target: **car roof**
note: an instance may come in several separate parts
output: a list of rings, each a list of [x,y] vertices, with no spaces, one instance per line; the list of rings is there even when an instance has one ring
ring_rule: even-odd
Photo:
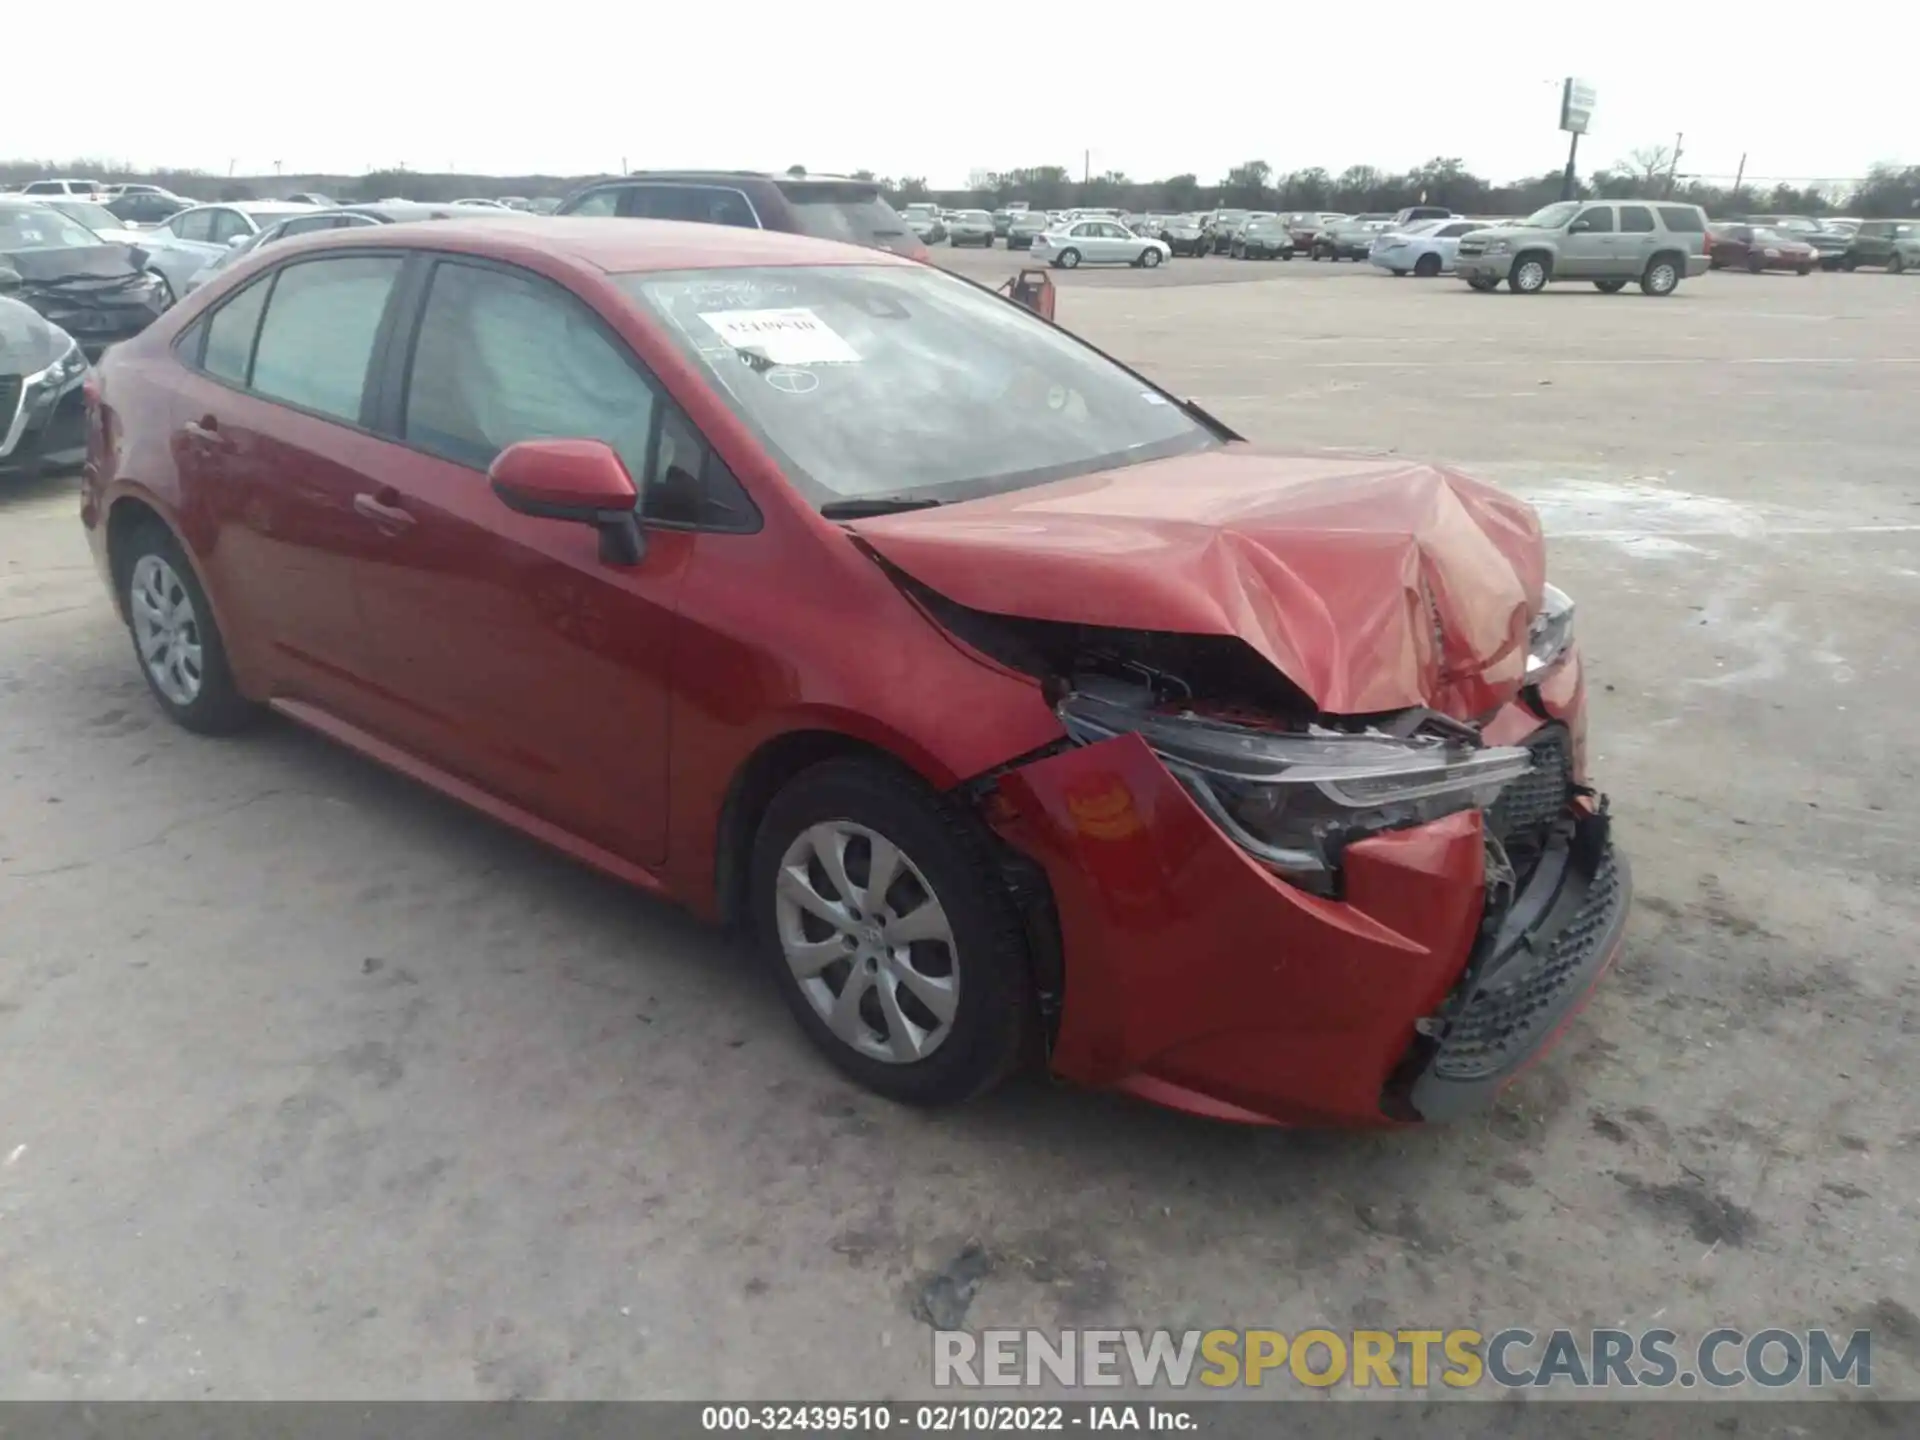
[[[299,202],[285,201],[214,201],[193,203],[189,208],[193,209],[214,208],[227,208],[251,215],[289,215],[309,213],[321,208]]]
[[[548,217],[508,211],[482,218],[469,215],[397,225],[379,235],[379,243],[449,250],[510,260],[539,255],[557,256],[610,273],[727,268],[754,266],[865,265],[909,266],[919,263],[888,252],[782,232],[686,222],[590,217]],[[296,239],[301,251],[364,247],[370,240],[363,228],[349,228]]]

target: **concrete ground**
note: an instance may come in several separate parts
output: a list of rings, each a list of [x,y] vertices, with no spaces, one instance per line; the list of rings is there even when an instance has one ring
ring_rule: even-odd
[[[1550,527],[1552,575],[1576,597],[1593,687],[1594,762],[1636,865],[1640,899],[1623,964],[1559,1047],[1481,1120],[1444,1129],[1350,1136],[1229,1129],[1027,1079],[959,1112],[914,1114],[855,1091],[814,1056],[758,974],[700,927],[281,722],[237,741],[204,742],[169,728],[149,701],[86,556],[67,477],[0,494],[0,1397],[905,1396],[927,1390],[930,1347],[913,1299],[971,1241],[991,1259],[968,1325],[1387,1326],[1871,1327],[1877,1390],[1920,1395],[1920,1113],[1914,1098],[1920,829],[1903,787],[1919,778],[1920,284],[1879,274],[1700,278],[1664,302],[1567,286],[1529,300],[1327,266],[1205,262],[1065,278],[1059,318],[1269,446],[1391,451],[1452,461],[1531,496]],[[1000,251],[954,263],[995,279],[1017,264]]]

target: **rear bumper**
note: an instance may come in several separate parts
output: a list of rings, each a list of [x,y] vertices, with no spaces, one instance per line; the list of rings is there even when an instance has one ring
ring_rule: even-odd
[[[1630,897],[1625,864],[1612,847],[1605,816],[1583,800],[1550,806],[1552,841],[1528,860],[1523,883],[1489,885],[1485,820],[1477,810],[1351,844],[1344,853],[1341,897],[1323,899],[1278,879],[1221,832],[1137,736],[1126,736],[1043,758],[1001,778],[1000,834],[1047,872],[1058,922],[1064,977],[1051,1066],[1060,1077],[1206,1116],[1250,1123],[1358,1126],[1447,1119],[1489,1104],[1500,1088],[1549,1046],[1617,955]],[[1551,736],[1577,758],[1584,705],[1576,661],[1547,705],[1556,723],[1515,702],[1486,728],[1494,744]]]

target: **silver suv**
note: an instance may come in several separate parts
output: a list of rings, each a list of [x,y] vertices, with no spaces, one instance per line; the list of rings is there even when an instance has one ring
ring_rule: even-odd
[[[1709,267],[1706,216],[1698,206],[1648,200],[1558,201],[1515,223],[1471,232],[1460,240],[1455,272],[1477,291],[1492,291],[1504,280],[1515,293],[1535,294],[1551,281],[1585,280],[1607,293],[1617,292],[1632,280],[1649,296],[1670,295],[1682,278],[1703,275]]]

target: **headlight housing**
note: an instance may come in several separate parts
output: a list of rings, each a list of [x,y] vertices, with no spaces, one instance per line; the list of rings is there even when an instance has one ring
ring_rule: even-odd
[[[70,336],[65,336],[66,348],[52,364],[36,374],[28,377],[25,383],[29,387],[43,387],[48,390],[61,390],[87,370],[88,362],[78,342]]]
[[[1227,834],[1267,866],[1303,887],[1327,894],[1345,844],[1370,834],[1428,822],[1459,811],[1492,805],[1503,787],[1532,768],[1531,755],[1520,747],[1477,748],[1440,736],[1393,737],[1376,730],[1354,733],[1314,726],[1303,732],[1267,731],[1184,714],[1148,711],[1082,691],[1067,696],[1057,710],[1070,735],[1085,744],[1136,732]]]
[[[1490,256],[1512,253],[1512,242],[1505,240],[1494,240],[1488,242],[1483,253]]]
[[[1550,583],[1543,586],[1542,605],[1530,625],[1528,655],[1525,671],[1526,678],[1530,683],[1541,677],[1564,657],[1573,640],[1575,603],[1567,594]]]

